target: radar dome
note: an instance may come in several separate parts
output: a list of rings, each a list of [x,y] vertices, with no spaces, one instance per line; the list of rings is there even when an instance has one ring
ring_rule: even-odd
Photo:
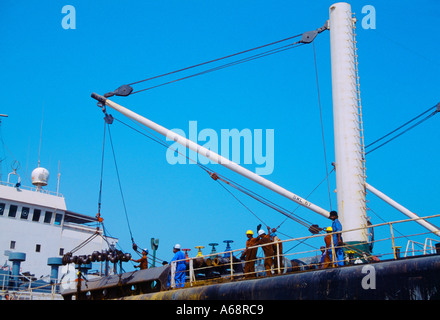
[[[40,167],[38,167],[32,171],[31,177],[32,181],[32,184],[39,187],[47,185],[49,177],[49,172],[47,169]]]

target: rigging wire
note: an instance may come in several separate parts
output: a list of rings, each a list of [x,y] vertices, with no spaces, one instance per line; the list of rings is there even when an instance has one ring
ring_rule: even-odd
[[[199,72],[194,74],[173,80],[160,84],[143,89],[132,92],[131,94],[135,94],[141,92],[149,90],[173,83],[191,78],[202,75],[236,65],[247,62],[264,57],[281,52],[291,49],[299,47],[304,44],[299,41],[297,42],[261,53],[245,58],[232,62]]]
[[[245,194],[265,205],[275,210],[289,218],[302,225],[309,228],[311,225],[311,223],[304,219],[290,212],[286,209],[276,204],[262,196],[248,189],[243,187],[229,179],[227,180],[219,177],[219,179],[226,183],[232,187]]]
[[[148,78],[138,81],[127,84],[129,85],[133,85],[148,81],[162,77],[177,73],[208,64],[229,58],[246,53],[273,45],[286,41],[302,36],[302,33],[300,34],[283,39],[263,45],[242,51],[231,54],[220,58],[218,58],[201,63],[191,66],[159,75]]]
[[[323,144],[324,158],[326,172],[327,178],[327,182],[329,201],[330,211],[332,211],[332,203],[331,198],[330,183],[328,177],[329,175],[327,163],[326,146],[325,141],[324,130],[322,112],[321,103],[320,92],[318,75],[317,60],[315,49],[315,44],[314,42],[312,43],[313,47],[314,62],[316,79],[317,91],[318,101],[320,116],[321,128],[321,132]]]
[[[400,136],[417,126],[430,118],[440,111],[440,103],[430,108],[407,122],[380,138],[374,141],[364,148],[368,148],[401,129],[412,122],[434,109],[437,109],[424,118],[420,120],[408,128],[376,147],[372,149],[364,154],[368,154],[376,150],[390,142]]]
[[[117,164],[113,143],[111,135],[110,125],[108,123],[107,125],[112,152],[116,171],[119,188],[121,196],[124,209],[125,216],[126,218],[129,231],[131,238],[133,244],[134,240],[129,220],[124,196],[120,179],[119,170]]]
[[[106,126],[106,125],[105,121],[104,123],[103,141],[102,150],[101,169],[100,181],[98,199],[98,211],[97,215],[100,216],[102,200],[102,196],[103,180],[104,161],[105,147]]]
[[[315,31],[303,33],[267,44],[243,51],[181,69],[131,83],[127,85],[122,86],[115,91],[104,95],[106,97],[114,95],[127,96],[131,94],[137,93],[149,90],[179,81],[187,79],[240,64],[302,46],[304,44],[312,42],[316,34],[328,29],[328,24]],[[173,80],[154,86],[132,92],[133,90],[130,86],[180,72],[229,58],[273,45],[299,37],[303,36],[302,40],[273,49],[231,62],[209,69],[188,76]],[[296,218],[286,210],[261,196],[247,189],[242,187],[235,183],[231,184],[233,180],[223,181],[244,193],[248,195],[303,225],[307,226],[306,219]],[[126,218],[132,242],[134,248],[134,241],[129,221],[118,170],[115,153],[111,136],[110,127],[107,121],[109,134],[118,181]],[[102,195],[102,179],[103,175],[104,145],[103,148],[101,175],[97,217],[99,218],[100,214]],[[168,148],[172,148],[167,144],[156,138],[146,135],[121,121],[116,119],[118,121],[158,143]],[[243,203],[224,186],[219,182],[220,185],[255,216],[266,225],[261,219],[257,217],[255,213]],[[184,155],[187,158],[195,163],[212,177],[212,173],[208,168]],[[105,124],[104,127],[104,140],[103,144],[105,144]],[[102,226],[105,232],[104,226],[101,219]],[[315,67],[316,65],[316,56],[315,58]],[[104,113],[108,116],[103,108]],[[173,150],[180,154],[177,150]]]
[[[192,159],[188,156],[171,147],[170,145],[156,137],[152,137],[147,134],[150,132],[145,133],[116,118],[113,118],[118,122],[139,133],[151,140],[156,142],[163,146],[172,150],[187,158],[188,160],[193,162],[206,172],[215,180],[219,179],[221,181],[262,203],[271,208],[277,211],[308,228],[312,225],[312,223],[294,214],[293,213],[269,200],[255,192],[254,192],[232,180],[225,177],[217,173],[213,173],[207,166],[201,164],[197,161]],[[230,194],[232,195],[254,215],[256,214],[246,206],[231,193]],[[261,221],[267,226],[261,219],[256,217]],[[216,179],[212,176],[215,175]],[[317,189],[315,188],[312,192]],[[224,187],[223,185],[220,186]]]
[[[305,198],[306,200],[313,194],[315,190],[317,190],[320,185],[325,181],[328,180],[329,175],[336,169],[334,168],[329,172],[328,172],[326,177],[322,180],[321,181]],[[299,204],[292,212],[292,213],[296,211],[300,206]],[[287,219],[287,217],[278,227],[282,225]]]
[[[193,162],[199,166],[203,170],[209,174],[212,178],[218,182],[221,187],[225,190],[233,197],[253,215],[266,226],[268,225],[236,196],[221,183],[219,182],[221,181],[273,209],[286,216],[286,219],[276,228],[278,233],[282,234],[288,238],[292,237],[279,231],[280,226],[289,218],[302,225],[308,228],[312,225],[312,223],[293,213],[298,209],[300,205],[292,212],[289,211],[262,196],[227,178],[217,173],[213,173],[209,168],[204,165],[173,148],[168,144],[151,133],[142,126],[138,125],[148,133],[145,133],[118,119],[114,118],[118,122],[137,132],[151,140],[156,142],[163,146],[172,150],[187,158],[188,160]],[[306,199],[323,183],[334,170],[334,167],[328,174],[309,194]],[[314,246],[304,242],[308,239],[304,239],[287,251],[291,250],[299,245],[303,244],[312,248],[318,249]],[[153,135],[151,137],[147,134]],[[216,180],[213,176],[217,177]]]
[[[225,190],[233,197],[242,205],[253,215],[261,222],[266,226],[269,226],[260,218],[247,206],[244,203],[222,184],[221,185],[220,181],[217,181],[220,186]]]

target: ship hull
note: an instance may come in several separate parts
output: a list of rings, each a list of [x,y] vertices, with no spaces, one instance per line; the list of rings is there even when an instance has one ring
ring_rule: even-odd
[[[427,300],[440,299],[440,255],[421,256],[403,259],[320,270],[314,270],[264,278],[180,289],[126,297],[121,299],[150,300]]]

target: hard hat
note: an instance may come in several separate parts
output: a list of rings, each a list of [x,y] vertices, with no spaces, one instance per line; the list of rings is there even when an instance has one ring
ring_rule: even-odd
[[[265,234],[265,231],[261,229],[258,231],[259,236],[260,235]]]
[[[333,231],[332,227],[327,227],[326,230],[328,232],[332,232]]]
[[[179,244],[175,244],[173,248],[176,249],[180,249],[181,247],[181,245]]]
[[[248,230],[246,233],[247,235],[251,234],[249,235],[253,235],[253,231],[252,230]]]

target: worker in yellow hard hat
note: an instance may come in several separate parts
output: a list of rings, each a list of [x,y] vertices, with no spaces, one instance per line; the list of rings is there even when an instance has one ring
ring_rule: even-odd
[[[245,274],[245,278],[254,278],[255,276],[255,265],[256,257],[258,249],[257,247],[253,248],[250,247],[256,246],[258,243],[258,239],[253,237],[253,231],[249,229],[246,233],[246,235],[248,239],[246,242],[246,248],[243,252],[241,256],[241,260],[245,260],[245,265],[244,270]]]
[[[330,267],[331,267],[332,256],[331,239],[332,235],[331,234],[333,231],[332,227],[328,227],[324,230],[328,233],[327,234],[324,238],[325,246],[325,251],[323,254],[323,259],[324,257],[321,267],[324,269]]]

